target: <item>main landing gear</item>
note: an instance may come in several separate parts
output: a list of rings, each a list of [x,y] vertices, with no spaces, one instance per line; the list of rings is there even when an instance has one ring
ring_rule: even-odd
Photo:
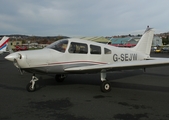
[[[110,82],[106,80],[106,71],[102,70],[101,73],[101,79],[102,83],[100,87],[102,92],[107,92],[111,91],[111,86]],[[32,92],[36,91],[36,83],[35,82],[39,80],[35,75],[34,73],[32,77],[32,78],[30,82],[30,83],[27,84],[26,88],[28,92]],[[66,77],[66,75],[62,74],[57,74],[55,77],[56,81],[59,82],[63,82]]]
[[[111,86],[110,82],[106,80],[106,72],[107,71],[103,70],[101,72],[101,80],[102,82],[100,87],[102,92],[110,92],[111,90]]]
[[[63,82],[64,80],[67,76],[64,74],[56,74],[55,76],[55,80],[58,82]]]
[[[27,84],[26,88],[28,92],[32,92],[36,91],[36,81],[40,80],[34,75],[36,74],[33,74],[31,81]],[[57,82],[63,82],[66,77],[66,75],[62,74],[56,74],[55,78]]]
[[[35,82],[39,80],[35,75],[34,73],[30,82],[30,83],[27,84],[26,88],[28,92],[32,92],[36,91],[36,83]]]

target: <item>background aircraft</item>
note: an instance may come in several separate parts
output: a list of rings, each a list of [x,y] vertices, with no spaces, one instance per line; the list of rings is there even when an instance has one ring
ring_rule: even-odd
[[[38,79],[34,74],[56,74],[55,79],[60,82],[63,81],[67,74],[88,73],[100,73],[100,78],[102,82],[101,85],[101,91],[106,92],[111,91],[111,86],[109,82],[106,78],[106,73],[110,71],[130,69],[137,68],[142,68],[159,65],[169,64],[169,59],[161,58],[151,58],[150,55],[151,46],[154,34],[154,32],[151,28],[147,28],[140,40],[135,47],[131,48],[121,48],[112,46],[105,44],[73,38],[63,39],[55,42],[43,49],[39,50],[20,51],[11,54],[5,57],[8,60],[13,62],[16,67],[20,69],[21,73],[23,71],[29,72],[33,74],[32,79],[27,86],[27,91],[32,92],[36,90],[36,84],[35,84]]]
[[[0,54],[1,54],[5,52],[7,52],[7,48],[9,40],[9,37],[4,36],[0,41]]]

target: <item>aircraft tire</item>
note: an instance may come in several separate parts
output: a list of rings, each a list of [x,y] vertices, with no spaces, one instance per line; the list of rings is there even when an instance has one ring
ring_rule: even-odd
[[[63,82],[64,81],[65,77],[64,78],[62,74],[56,74],[55,79],[57,82]]]
[[[111,90],[111,86],[109,82],[107,81],[103,81],[101,85],[101,91],[104,92],[110,92]]]
[[[36,91],[36,84],[34,84],[34,88],[32,90],[32,83],[28,83],[26,87],[26,88],[28,92],[32,92]]]

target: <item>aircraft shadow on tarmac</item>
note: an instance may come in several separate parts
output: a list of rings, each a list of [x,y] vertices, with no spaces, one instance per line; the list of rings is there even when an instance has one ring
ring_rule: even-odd
[[[146,72],[143,74],[155,76],[160,76],[165,77],[163,76],[168,77],[169,77],[169,75],[157,73],[150,73]]]
[[[165,92],[169,92],[169,87],[158,86],[150,85],[137,84],[131,83],[124,83],[116,82],[112,82],[112,87],[117,88],[130,89],[139,90],[152,91]]]
[[[100,80],[100,75],[99,73],[97,74],[68,74],[64,81],[64,82],[59,83],[55,81],[54,76],[55,75],[48,75],[52,77],[51,78],[47,78],[43,79],[41,76],[39,81],[37,81],[41,84],[50,85],[58,85],[56,84],[60,85],[79,84],[94,85],[100,85],[101,81]],[[125,78],[138,75],[143,74],[142,70],[136,70],[133,72],[129,71],[125,71],[113,72],[107,74],[107,79],[111,81],[123,78]]]
[[[137,83],[139,84],[133,83],[127,83],[115,81],[116,80],[130,77],[134,77],[135,76],[144,74],[149,75],[165,76],[169,76],[169,75],[165,75],[152,73],[146,73],[142,70],[135,70],[131,71],[125,71],[108,73],[107,76],[108,80],[110,80],[112,88],[116,88],[131,89],[139,90],[154,91],[165,92],[169,92],[169,87],[160,86],[148,85]],[[79,74],[76,74],[72,75],[68,75],[64,82],[60,83],[56,82],[53,75],[49,75],[51,76],[51,78],[47,78],[43,79],[41,76],[39,81],[37,81],[37,90],[43,89],[44,87],[49,86],[58,86],[71,85],[75,84],[75,85],[79,84],[84,85],[89,85],[100,86],[101,83],[100,78],[100,74]],[[73,87],[72,88],[73,90]]]

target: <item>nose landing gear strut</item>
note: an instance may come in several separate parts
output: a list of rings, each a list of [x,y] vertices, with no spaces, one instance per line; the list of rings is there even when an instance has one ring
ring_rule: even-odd
[[[30,82],[30,83],[27,84],[26,88],[28,92],[32,92],[36,91],[36,83],[35,82],[39,80],[35,75],[34,73]]]

